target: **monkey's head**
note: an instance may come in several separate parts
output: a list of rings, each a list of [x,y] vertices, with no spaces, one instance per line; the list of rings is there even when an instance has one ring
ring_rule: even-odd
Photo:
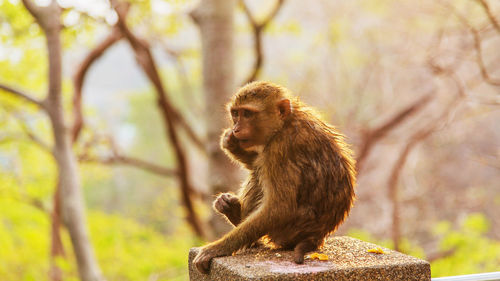
[[[285,88],[269,82],[254,82],[246,85],[239,89],[228,105],[228,110],[231,116],[233,123],[232,133],[239,142],[241,147],[246,150],[257,150],[265,145],[274,134],[282,128],[285,121],[289,116],[292,111],[288,90]]]

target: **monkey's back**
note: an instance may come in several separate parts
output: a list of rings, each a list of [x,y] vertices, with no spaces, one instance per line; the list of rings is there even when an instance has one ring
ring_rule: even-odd
[[[282,181],[272,183],[272,185],[287,186],[288,190],[278,190],[281,194],[271,194],[271,200],[285,200],[289,197],[291,210],[287,210],[289,219],[268,234],[270,240],[279,246],[286,248],[291,248],[301,241],[308,240],[319,246],[323,243],[324,237],[334,230],[342,223],[349,212],[354,200],[355,170],[351,151],[344,141],[344,137],[332,127],[323,122],[314,115],[306,112],[298,112],[293,117],[277,135],[266,149],[273,150],[266,155],[272,155],[276,159],[267,159],[266,162],[271,163],[263,173],[269,173],[268,178],[272,181]],[[287,175],[285,179],[282,175]]]

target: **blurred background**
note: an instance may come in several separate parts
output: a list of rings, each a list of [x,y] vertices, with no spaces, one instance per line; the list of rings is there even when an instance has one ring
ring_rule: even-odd
[[[228,230],[229,225],[211,212],[210,203],[218,192],[237,189],[246,172],[229,162],[218,147],[218,137],[228,123],[223,106],[240,85],[256,80],[269,80],[286,86],[347,136],[355,152],[358,171],[357,200],[351,214],[335,235],[349,235],[431,261],[433,277],[496,271],[500,269],[500,4],[495,0],[356,0],[352,1],[248,0],[138,0],[129,2],[97,0],[0,0],[0,274],[2,280],[102,280],[102,275],[108,280],[187,280],[187,250],[214,239]]]

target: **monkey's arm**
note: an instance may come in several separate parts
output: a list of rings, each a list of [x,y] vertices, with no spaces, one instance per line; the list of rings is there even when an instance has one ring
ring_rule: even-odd
[[[230,223],[236,226],[241,222],[241,204],[237,196],[233,194],[229,193],[221,193],[213,203],[213,208],[218,212],[226,216]]]
[[[261,237],[268,233],[272,226],[274,224],[278,223],[282,216],[278,216],[277,210],[281,209],[279,205],[271,208],[264,205],[253,213],[236,227],[220,239],[203,247],[200,252],[196,257],[193,262],[199,271],[203,273],[208,273],[211,260],[216,257],[230,255],[239,249],[256,241]]]
[[[231,158],[240,162],[245,165],[246,168],[250,169],[253,162],[258,155],[256,152],[248,151],[243,150],[240,146],[238,140],[234,135],[231,129],[226,129],[222,135],[220,143],[221,147],[226,153]]]
[[[213,208],[218,212],[226,216],[230,223],[236,226],[243,220],[256,210],[257,210],[261,203],[263,194],[260,186],[254,176],[251,176],[245,187],[241,189],[238,196],[231,193],[223,193],[219,195],[213,203]]]
[[[289,223],[290,218],[294,218],[292,214],[297,209],[296,202],[296,195],[297,185],[293,177],[289,177],[284,174],[276,173],[275,169],[281,170],[283,168],[277,165],[265,171],[274,176],[266,186],[262,186],[262,194],[259,187],[255,186],[257,199],[261,193],[263,197],[257,209],[249,214],[240,224],[220,239],[205,246],[202,249],[193,262],[199,271],[203,273],[208,273],[210,265],[210,261],[215,257],[231,255],[234,252],[257,241],[258,239],[267,234],[272,230]],[[290,213],[283,215],[283,210],[288,210]]]

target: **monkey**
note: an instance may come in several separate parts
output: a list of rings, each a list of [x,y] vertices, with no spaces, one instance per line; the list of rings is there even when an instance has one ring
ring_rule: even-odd
[[[259,81],[250,83],[240,88],[233,96],[227,106],[233,125],[222,133],[220,143],[221,148],[229,158],[240,164],[249,171],[248,179],[237,195],[230,193],[220,194],[213,203],[213,208],[227,218],[234,228],[221,238],[201,248],[193,263],[200,272],[205,274],[209,272],[211,260],[216,257],[231,255],[238,250],[249,247],[264,237],[271,246],[286,250],[294,250],[293,257],[295,263],[302,264],[306,253],[317,249],[323,245],[325,237],[336,230],[347,216],[354,202],[355,196],[355,163],[352,152],[343,135],[332,126],[323,121],[314,110],[292,95],[290,91],[284,87],[270,82]]]

